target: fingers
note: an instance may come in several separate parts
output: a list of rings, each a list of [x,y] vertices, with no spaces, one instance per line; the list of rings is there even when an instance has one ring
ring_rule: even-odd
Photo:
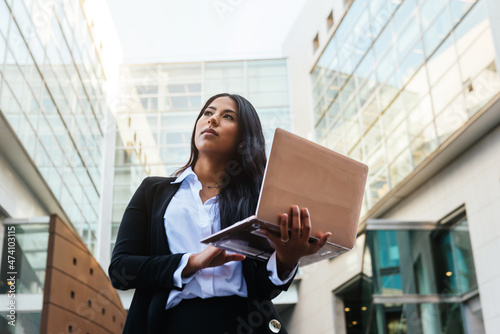
[[[309,210],[307,208],[303,208],[301,211],[301,238],[304,239],[308,239],[310,235],[311,231],[311,223]]]
[[[268,230],[263,228],[262,230],[261,230],[264,235],[274,244],[276,244],[281,241],[281,235],[276,235],[276,234],[271,232]]]
[[[331,232],[325,232],[314,245],[314,252],[316,252],[320,249],[326,244],[327,240],[332,234]]]
[[[292,206],[292,238],[299,236],[300,236],[301,228],[301,224],[300,217],[299,208],[297,205],[293,205],[295,206]]]
[[[207,257],[212,258],[216,257],[218,255],[222,252],[222,249],[212,246],[207,246],[202,252],[206,253]]]
[[[228,254],[226,253],[225,259],[225,263],[233,261],[241,261],[245,259],[246,257],[246,256],[239,254]]]
[[[280,217],[280,227],[281,237],[281,241],[286,242],[288,242],[289,238],[288,227],[288,215],[286,214],[282,214]]]

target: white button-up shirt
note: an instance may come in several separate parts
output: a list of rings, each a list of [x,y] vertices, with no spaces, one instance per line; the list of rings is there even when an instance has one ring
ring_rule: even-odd
[[[202,239],[220,230],[220,217],[217,196],[209,199],[203,204],[199,195],[202,186],[194,172],[189,166],[173,183],[181,183],[180,188],[173,197],[165,212],[164,219],[165,228],[170,250],[173,254],[178,253],[184,253],[178,268],[174,274],[174,285],[180,288],[184,285],[183,291],[171,290],[167,301],[166,310],[175,306],[182,300],[199,297],[205,298],[235,295],[247,297],[247,287],[242,271],[242,263],[238,261],[233,261],[217,267],[206,268],[199,270],[187,278],[182,278],[181,274],[186,265],[191,254],[198,253],[205,249],[207,245],[200,243]],[[276,253],[274,253],[268,261],[267,268],[270,279],[275,285],[281,285],[286,283],[293,277],[294,269],[284,281],[278,277],[276,263]]]

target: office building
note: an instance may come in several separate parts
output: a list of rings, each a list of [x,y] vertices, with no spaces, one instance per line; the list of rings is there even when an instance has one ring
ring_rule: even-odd
[[[336,1],[321,7],[310,1],[292,31],[303,31],[298,39],[291,33],[284,47],[292,69],[308,60],[309,82],[304,81],[305,71],[290,73],[292,104],[298,92],[308,89],[310,93],[311,126],[297,129],[305,136],[313,131],[316,142],[365,163],[370,167],[355,250],[336,258],[305,269],[299,288],[299,302],[285,312],[289,331],[296,333],[495,333],[500,323],[500,312],[497,304],[500,273],[493,264],[500,249],[498,210],[500,206],[500,130],[499,79],[500,40],[497,2],[486,0],[470,1],[448,0],[362,1]],[[296,54],[305,45],[310,49],[306,56]]]
[[[2,329],[31,332],[40,325],[47,254],[48,216],[55,213],[74,229],[89,250],[86,254],[98,253],[98,239],[102,225],[102,201],[106,196],[104,177],[106,169],[104,155],[107,126],[113,120],[106,99],[109,92],[108,84],[115,73],[109,59],[115,57],[117,40],[106,26],[106,7],[93,1],[55,1],[49,2],[0,0],[0,212],[2,248],[2,277],[0,298]],[[3,306],[9,305],[11,285],[4,279],[15,271],[16,327],[9,327],[6,320],[10,310]],[[13,227],[16,232],[14,237],[9,233]],[[12,242],[8,237],[16,238]]]

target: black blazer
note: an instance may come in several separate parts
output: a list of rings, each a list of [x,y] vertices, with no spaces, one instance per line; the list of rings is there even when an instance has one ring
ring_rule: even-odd
[[[174,254],[170,252],[164,224],[164,213],[170,201],[179,188],[181,184],[170,184],[176,178],[149,177],[144,180],[135,193],[125,211],[118,233],[109,268],[109,276],[114,287],[121,290],[136,289],[127,317],[123,333],[165,333],[165,331],[157,326],[165,306],[170,291],[178,288],[173,285],[173,274],[177,268],[183,254]],[[272,319],[281,320],[270,300],[277,296],[282,291],[288,289],[290,283],[280,286],[274,285],[269,279],[265,262],[248,259],[243,260],[243,274],[247,285],[248,295],[249,319],[242,325],[242,332],[261,333],[272,333],[269,328],[269,323]],[[280,334],[286,334],[286,330],[282,327]],[[190,314],[190,322],[194,318]]]

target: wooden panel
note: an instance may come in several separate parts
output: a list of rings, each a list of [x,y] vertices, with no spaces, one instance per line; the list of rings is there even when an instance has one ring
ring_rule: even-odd
[[[73,312],[63,309],[55,305],[52,304],[43,306],[48,310],[49,317],[47,323],[48,330],[40,333],[52,334],[73,333],[83,334],[106,333],[119,333],[122,331],[112,332],[102,327],[95,323],[88,321],[82,317],[73,313]]]
[[[44,291],[44,303],[42,313],[41,333],[121,333],[125,321],[126,315],[116,290],[112,287],[108,277],[77,234],[61,220],[57,216],[53,215],[50,222],[50,231],[45,284]]]

